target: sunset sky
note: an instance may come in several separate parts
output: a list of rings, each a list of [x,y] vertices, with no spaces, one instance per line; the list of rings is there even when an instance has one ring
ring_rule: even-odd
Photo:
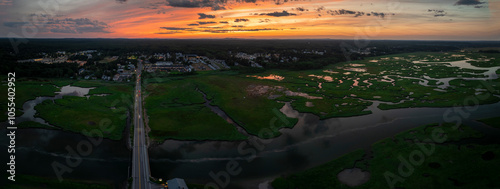
[[[0,0],[0,37],[47,38],[267,38],[289,38],[293,39],[306,38],[355,39],[400,39],[423,40],[500,40],[500,0],[358,0],[184,0]]]

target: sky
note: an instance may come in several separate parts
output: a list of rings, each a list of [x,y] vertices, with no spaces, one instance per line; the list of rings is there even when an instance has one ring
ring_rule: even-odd
[[[0,37],[39,38],[237,38],[260,39],[371,39],[414,40],[500,40],[500,0],[350,0],[0,0]]]

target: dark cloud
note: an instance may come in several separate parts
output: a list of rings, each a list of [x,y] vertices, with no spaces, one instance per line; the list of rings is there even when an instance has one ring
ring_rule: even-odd
[[[76,30],[78,33],[98,32],[96,33],[110,33],[104,29],[106,28],[104,27],[88,26],[83,26],[81,27],[77,27]]]
[[[460,0],[456,2],[455,5],[479,5],[484,3],[485,2],[481,2],[478,0]]]
[[[247,22],[250,20],[248,19],[243,18],[241,19],[235,19],[234,22]]]
[[[173,7],[194,8],[210,8],[213,10],[223,10],[230,9],[230,6],[237,4],[246,3],[257,3],[258,0],[166,0],[166,1],[161,3],[161,4]],[[280,5],[285,3],[289,1],[289,0],[277,0],[273,0],[276,5]],[[161,5],[155,4],[157,5],[149,3],[151,4],[150,5],[146,7],[142,7],[144,8],[155,9]],[[290,0],[291,1],[303,1],[301,0]],[[267,0],[261,0],[264,1],[269,1]]]
[[[315,11],[320,12],[321,12],[326,9],[325,8],[324,6],[321,6],[316,9],[315,10]]]
[[[325,9],[321,7],[317,9],[316,10],[316,11],[322,13],[322,12],[332,16],[343,15],[353,15],[354,17],[367,16],[375,16],[383,18],[388,15],[387,13],[383,13],[375,12],[366,13],[361,11],[355,11],[342,9],[334,10],[325,10]],[[321,14],[318,14],[318,16],[321,16]],[[395,14],[390,14],[393,15]]]
[[[172,27],[160,27],[161,29],[170,30],[176,31],[181,30],[187,30],[192,28],[186,28]]]
[[[261,23],[266,22],[266,23],[272,20],[265,18],[267,19],[259,19],[259,23]]]
[[[225,29],[207,30],[201,30],[202,32],[217,33],[224,33],[239,32],[243,32],[247,31],[247,32],[264,31],[278,30],[280,29],[268,28],[261,28],[243,29],[239,28],[237,29]]]
[[[241,4],[241,2],[250,3],[255,3],[258,1],[256,0],[236,0],[236,2],[240,2]]]
[[[116,0],[116,2],[120,3],[124,3],[128,1],[126,0]]]
[[[55,28],[48,30],[53,33],[76,33],[76,31],[72,29],[68,28]]]
[[[106,23],[96,20],[92,20],[88,18],[79,18],[75,19],[71,18],[59,19],[47,18],[45,25],[47,30],[54,33],[111,33],[108,31],[109,27]]]
[[[199,17],[198,19],[203,19],[208,18],[212,19],[215,18],[215,15],[210,15],[202,13],[198,13]]]
[[[210,21],[206,22],[200,21],[198,21],[199,26],[200,25],[213,24],[217,23],[218,22]]]
[[[158,2],[154,2],[146,4],[140,7],[141,8],[148,9],[157,10],[157,14],[165,14],[166,12],[166,10],[163,6],[167,5],[166,4],[166,2],[162,1]]]
[[[228,21],[219,21],[219,23],[226,24],[228,24]]]
[[[157,34],[173,34],[189,32],[194,31],[200,32],[215,33],[225,33],[236,32],[251,31],[255,32],[256,31],[266,31],[275,30],[279,30],[281,29],[269,28],[245,28],[245,26],[234,25],[233,28],[225,29],[222,27],[208,27],[188,28],[168,27],[160,27],[160,29],[164,29],[168,31],[164,31],[156,33]]]
[[[310,10],[303,8],[305,7],[298,7],[294,9],[301,12],[308,11]]]
[[[203,28],[216,29],[223,28],[221,27],[210,26],[206,26],[204,27],[200,27],[198,28]]]
[[[434,17],[441,17],[446,15],[447,13],[446,11],[439,9],[428,9],[428,12],[432,12],[434,15]]]
[[[194,23],[192,24],[188,24],[188,26],[198,26],[199,24]]]
[[[287,0],[274,0],[275,4],[277,5],[281,5],[289,1]]]
[[[182,32],[174,31],[168,31],[164,32],[158,32],[154,34],[175,34],[180,33]]]
[[[384,13],[371,12],[371,15],[376,16],[383,18],[387,15]]]
[[[46,14],[42,14],[44,13],[38,14],[33,13],[28,15],[31,17],[35,17],[50,18],[59,17],[63,17],[66,15],[58,15]]]
[[[365,15],[365,13],[364,12],[356,11],[347,10],[343,9],[338,9],[340,10],[327,10],[326,13],[332,15],[354,15],[356,17]]]
[[[225,10],[226,8],[226,4],[227,0],[166,0],[166,5],[174,7],[193,8],[200,8],[209,7],[213,10]]]
[[[11,28],[15,27],[19,27],[23,25],[30,23],[28,22],[3,22],[3,25],[7,27],[13,27]]]
[[[284,11],[280,12],[275,11],[277,12],[267,13],[262,13],[259,15],[264,15],[276,17],[290,16],[294,16],[298,15],[294,13],[290,13],[288,12],[283,10]]]

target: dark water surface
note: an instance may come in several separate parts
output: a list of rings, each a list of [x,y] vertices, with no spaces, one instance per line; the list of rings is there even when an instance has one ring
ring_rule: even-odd
[[[248,143],[219,141],[212,141],[200,142],[167,140],[162,144],[150,149],[151,167],[152,176],[166,178],[178,177],[184,178],[188,181],[204,184],[214,181],[209,174],[211,172],[218,173],[225,170],[228,163],[232,160],[237,161],[242,170],[239,174],[230,177],[231,181],[230,188],[267,188],[265,183],[276,177],[313,167],[324,163],[354,150],[367,148],[373,143],[381,139],[392,136],[400,132],[422,125],[433,123],[443,122],[445,112],[454,108],[409,108],[383,111],[374,108],[378,102],[370,108],[374,113],[369,115],[345,118],[335,118],[322,120],[311,114],[298,113],[287,104],[280,110],[288,116],[300,118],[298,123],[293,129],[282,129],[282,136],[256,143],[264,148],[254,147]],[[500,102],[495,104],[479,106],[475,111],[470,112],[468,119],[478,119],[500,115]],[[241,144],[243,150],[257,150],[257,157],[250,159],[250,152],[239,153],[238,148]],[[483,131],[489,130],[478,126],[472,127]],[[451,117],[457,114],[451,114],[447,117]]]
[[[373,143],[381,139],[392,136],[400,132],[425,124],[443,122],[443,116],[446,111],[454,108],[409,108],[383,111],[375,108],[377,102],[370,108],[374,114],[345,118],[336,118],[321,120],[315,115],[304,113],[297,113],[288,103],[280,110],[288,116],[300,118],[297,124],[293,129],[281,129],[282,135],[273,139],[232,142],[222,141],[184,141],[168,140],[161,144],[150,148],[149,153],[152,176],[165,179],[177,177],[183,178],[188,182],[193,182],[202,184],[213,182],[209,172],[217,173],[226,170],[228,162],[236,161],[241,169],[240,173],[230,177],[230,184],[227,188],[266,188],[266,182],[277,177],[316,166],[336,158],[353,150],[367,148]],[[90,139],[78,133],[59,130],[33,129],[17,129],[16,134],[16,173],[51,177],[56,178],[52,165],[54,161],[67,165],[66,160],[68,152],[67,148],[76,149],[79,143]],[[73,172],[64,174],[62,178],[68,178],[92,180],[104,180],[112,182],[122,187],[128,177],[131,155],[126,142],[104,139],[101,144],[93,147],[89,155],[83,156],[80,164],[72,168]],[[475,110],[470,112],[469,120],[498,116],[500,111],[500,103],[481,105]],[[2,151],[2,162],[8,162],[6,154],[8,139],[0,136],[0,151]],[[474,128],[484,132],[490,132],[489,128],[476,124],[472,124]],[[5,124],[2,125],[0,133],[5,136]],[[275,125],[281,124],[278,117]],[[7,169],[4,164],[2,168]]]

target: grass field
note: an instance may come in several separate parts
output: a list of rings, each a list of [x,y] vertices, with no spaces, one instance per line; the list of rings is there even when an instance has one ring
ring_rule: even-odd
[[[47,100],[36,106],[38,116],[42,118],[52,125],[62,128],[64,130],[83,133],[95,129],[102,130],[103,136],[114,140],[119,140],[122,136],[122,132],[126,125],[126,113],[132,109],[132,102],[133,86],[130,84],[121,84],[96,81],[78,81],[71,85],[86,87],[97,87],[89,91],[89,95],[96,94],[108,94],[105,96],[91,96],[87,99],[86,97],[64,96],[62,99],[58,99],[53,101]],[[110,123],[109,129],[102,129],[101,125],[106,125]]]
[[[203,104],[205,101],[201,93],[197,92],[194,83],[183,80],[173,80],[165,83],[148,85],[146,89],[148,94],[145,107],[149,118],[149,126],[152,130],[149,134],[152,139],[160,141],[167,139],[194,140],[243,140],[247,137],[238,132],[234,126],[230,124],[213,112]]]
[[[150,121],[150,126],[155,127],[161,123],[158,119],[163,119],[163,122],[176,118],[166,118],[165,116],[174,114],[177,115],[184,112],[179,112],[175,113],[173,108],[178,111],[184,111],[197,110],[189,114],[182,117],[198,117],[192,113],[210,113],[210,115],[202,116],[210,119],[194,121],[193,120],[187,121],[192,125],[198,125],[200,126],[191,128],[195,130],[206,130],[213,127],[220,129],[226,127],[219,127],[219,125],[229,125],[227,122],[214,113],[209,112],[202,103],[205,102],[201,93],[195,90],[196,88],[206,94],[212,105],[217,106],[223,110],[229,117],[244,128],[249,133],[255,135],[262,134],[262,138],[270,138],[280,135],[278,128],[285,127],[291,127],[296,124],[297,119],[287,118],[279,110],[284,104],[267,98],[265,95],[253,95],[246,88],[250,86],[273,84],[271,82],[252,79],[227,71],[229,72],[203,73],[191,76],[167,78],[162,78],[162,82],[158,83],[154,83],[156,79],[146,79],[146,89],[148,97],[146,99],[146,107]],[[193,139],[197,139],[206,138],[207,133],[197,132],[200,134],[192,135],[188,135]],[[275,119],[278,120],[274,128],[269,133],[270,122]],[[240,135],[231,134],[231,138],[242,139]],[[216,137],[217,139],[228,138],[221,135]],[[185,124],[180,124],[176,127],[185,127]],[[161,111],[165,112],[161,114],[152,115]],[[286,120],[284,124],[279,120]],[[181,119],[180,116],[172,116]],[[221,119],[224,123],[217,121]],[[187,109],[186,106],[192,106]]]
[[[442,62],[460,61],[467,58],[478,61],[474,65],[486,61],[489,62],[478,67],[487,68],[500,65],[500,61],[497,58],[500,54],[496,53],[436,53],[418,52],[369,58],[368,59],[330,65],[321,70],[290,71],[272,70],[256,75],[259,76],[276,75],[283,77],[281,81],[271,81],[292,91],[296,91],[323,98],[311,100],[296,96],[289,96],[277,98],[283,101],[292,101],[292,106],[300,112],[307,112],[312,113],[322,118],[353,116],[368,114],[364,109],[370,105],[366,100],[373,100],[384,101],[377,107],[383,110],[414,107],[439,107],[462,106],[465,98],[472,97],[477,97],[479,104],[490,104],[500,101],[500,99],[491,94],[499,95],[498,80],[488,80],[484,81],[459,79],[461,78],[486,78],[483,74],[486,70],[478,70],[449,66],[452,64]],[[457,78],[450,80],[448,88],[438,80],[445,78]],[[304,102],[312,102],[313,107],[306,106]],[[414,61],[420,61],[425,63],[414,63]]]
[[[481,68],[497,65],[496,54],[478,54],[453,52],[445,53],[436,53],[419,52],[368,58],[368,59],[330,65],[320,70],[291,71],[287,70],[268,70],[262,73],[250,75],[237,73],[233,71],[201,72],[194,75],[171,77],[161,73],[158,77],[145,77],[145,86],[149,87],[155,83],[189,83],[207,94],[208,98],[212,100],[211,104],[219,107],[251,134],[257,135],[263,129],[269,127],[269,121],[284,115],[277,111],[283,106],[283,102],[291,102],[292,107],[297,111],[315,114],[321,119],[336,117],[358,116],[372,113],[365,109],[372,104],[371,100],[383,101],[378,107],[383,110],[414,107],[440,107],[463,106],[465,97],[476,97],[479,104],[490,104],[500,101],[499,98],[491,94],[499,95],[497,80],[491,80],[483,81],[459,79],[463,77],[478,79],[485,77],[484,70],[477,70],[457,67],[445,62],[468,60],[474,60],[478,62],[487,61]],[[191,97],[195,92],[178,91],[170,93],[164,92],[165,98],[164,103],[181,106],[192,103],[201,103],[201,97]],[[279,127],[292,127],[297,120],[286,118],[286,123]],[[439,79],[453,77],[447,87]],[[271,137],[279,136],[280,132],[275,129]],[[156,116],[151,118],[154,124]]]
[[[367,157],[363,151],[356,151],[317,167],[287,176],[275,179],[271,184],[275,189],[308,188],[351,188],[339,181],[336,176],[345,168],[357,167],[372,174],[366,183],[352,188],[390,188],[386,179],[386,175],[395,174],[389,181],[394,182],[394,188],[451,188],[455,187],[468,188],[483,188],[500,187],[500,183],[497,182],[500,160],[496,155],[500,154],[499,142],[488,143],[482,142],[484,135],[466,126],[461,126],[457,129],[450,124],[444,124],[440,126],[436,124],[431,124],[406,131],[391,138],[384,139],[372,145],[371,149],[372,154]],[[401,161],[398,157],[409,161],[410,155],[414,156],[418,153],[423,154],[412,160],[412,173],[404,176],[399,174],[399,168]],[[431,144],[435,146],[434,150],[423,151],[420,145],[426,145],[427,150]],[[430,140],[435,134],[438,140]],[[360,160],[354,165],[354,160]],[[443,136],[445,140],[440,140]]]
[[[240,74],[234,71],[199,72],[193,75],[173,76],[162,74],[157,78],[151,77],[149,73],[145,73],[144,84],[146,91],[146,108],[151,119],[150,126],[159,132],[151,134],[153,138],[162,139],[170,138],[185,139],[193,138],[231,140],[244,138],[233,130],[227,130],[232,127],[202,104],[204,100],[196,88],[207,94],[207,98],[211,100],[211,105],[217,106],[251,134],[256,135],[270,126],[272,120],[281,120],[272,131],[272,135],[261,137],[268,138],[280,135],[278,128],[293,126],[297,120],[285,117],[279,110],[285,102],[291,102],[292,107],[298,111],[315,114],[321,119],[335,117],[358,116],[372,113],[364,110],[372,104],[371,100],[383,101],[378,107],[382,110],[413,107],[439,107],[462,106],[466,97],[477,97],[479,104],[488,104],[498,102],[500,98],[490,94],[500,95],[498,88],[499,79],[483,81],[458,79],[458,77],[484,78],[483,70],[461,69],[442,62],[448,62],[468,59],[471,64],[483,68],[499,65],[499,53],[434,53],[418,52],[377,57],[332,65],[318,70],[291,71],[285,70],[270,70],[254,75]],[[113,123],[123,125],[123,120],[116,120],[117,115],[112,102],[117,101],[125,103],[132,103],[132,85],[83,80],[47,79],[17,79],[16,105],[18,115],[23,102],[39,96],[53,96],[60,86],[68,85],[97,88],[90,90],[90,94],[108,94],[108,96],[93,96],[89,98],[66,97],[53,103],[45,102],[38,107],[40,115],[56,125],[74,131],[86,128],[95,128],[100,119],[107,117],[114,117]],[[209,134],[205,125],[225,125],[218,128],[222,134]],[[457,77],[449,82],[449,87],[442,87],[439,78]],[[108,137],[119,138],[118,133],[107,133]],[[195,121],[185,116],[199,117],[204,120]],[[71,115],[77,115],[76,119],[65,118]],[[7,103],[0,103],[2,107],[6,108]],[[0,118],[5,120],[7,115],[3,114]],[[6,89],[7,85],[1,85],[1,89]],[[7,98],[3,92],[0,98]],[[170,126],[161,125],[169,122]],[[183,122],[190,123],[187,127]]]
[[[249,134],[257,135],[264,138],[271,138],[280,135],[278,128],[287,127],[293,127],[297,121],[296,119],[288,118],[283,114],[279,110],[284,104],[268,98],[268,95],[255,94],[254,91],[249,91],[248,88],[254,86],[272,85],[273,83],[265,81],[261,81],[249,78],[239,76],[221,75],[211,75],[213,76],[208,76],[196,78],[196,82],[200,89],[207,94],[207,97],[213,100],[211,104],[219,107],[223,110],[235,121],[247,130]],[[270,129],[272,120],[276,120],[275,129]],[[264,132],[269,129],[273,132],[271,133]]]

